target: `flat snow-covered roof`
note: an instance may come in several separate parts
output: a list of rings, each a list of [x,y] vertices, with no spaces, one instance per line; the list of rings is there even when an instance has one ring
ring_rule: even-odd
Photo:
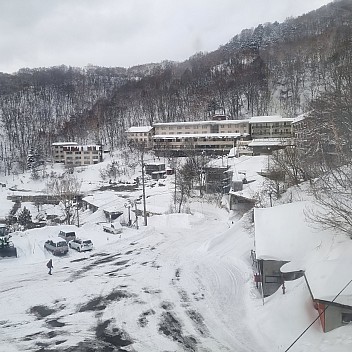
[[[247,145],[251,147],[270,146],[278,146],[289,145],[291,141],[291,139],[289,138],[266,138],[261,139],[254,139]]]
[[[127,132],[134,133],[145,133],[149,132],[154,128],[150,126],[134,126],[130,127],[127,131]]]
[[[102,210],[113,209],[120,210],[124,208],[124,204],[126,203],[126,199],[123,198],[117,195],[116,192],[110,191],[106,191],[102,192],[96,192],[83,198],[83,201],[85,201],[95,206],[104,209]]]
[[[179,122],[159,123],[155,123],[154,126],[157,127],[162,126],[191,125],[203,125],[218,124],[222,125],[227,124],[236,124],[247,123],[250,121],[247,119],[243,119],[241,120],[217,120],[199,121],[195,121]]]
[[[249,123],[256,123],[275,122],[288,122],[290,123],[295,119],[291,118],[283,118],[283,117],[279,115],[275,115],[273,116],[256,116],[249,119]]]
[[[157,135],[153,136],[153,139],[166,139],[187,138],[209,138],[207,139],[214,138],[222,138],[229,137],[236,138],[242,136],[246,136],[249,134],[233,133],[208,133],[202,134],[204,133],[200,134],[177,134]]]
[[[54,146],[73,146],[77,145],[77,142],[56,142],[51,144]]]

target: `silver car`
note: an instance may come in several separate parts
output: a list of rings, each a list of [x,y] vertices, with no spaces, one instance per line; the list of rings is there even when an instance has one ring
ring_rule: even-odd
[[[91,251],[93,248],[93,244],[91,240],[77,239],[75,239],[69,242],[69,247],[76,250],[80,252],[87,251]]]
[[[55,255],[65,255],[68,251],[68,246],[66,241],[60,239],[58,240],[47,240],[44,244],[44,248],[51,252]]]

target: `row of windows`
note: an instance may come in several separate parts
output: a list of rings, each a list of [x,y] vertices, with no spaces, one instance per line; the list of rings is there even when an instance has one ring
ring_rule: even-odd
[[[226,126],[222,126],[222,125],[219,127],[223,129],[219,131],[218,127],[216,130],[211,130],[212,133],[240,133],[240,129],[237,129],[233,130],[233,126],[227,126],[227,128],[226,130]],[[182,134],[182,132],[176,132],[178,133],[172,132],[173,128],[166,129],[165,127],[160,129],[167,132],[159,132],[158,130],[156,134],[163,134],[161,135],[170,134]],[[203,131],[201,132],[195,131],[190,133],[196,133],[194,134],[201,133],[206,133],[209,131],[208,127],[202,127]],[[242,127],[243,131],[243,133],[247,133],[247,129],[246,127]],[[193,126],[193,130],[198,130],[198,126],[194,127]],[[177,127],[177,130],[182,130],[182,128],[181,127]],[[185,129],[190,129],[190,127],[185,127]],[[236,127],[240,127],[241,129],[241,125]],[[137,133],[136,136],[138,136]]]
[[[99,151],[95,150],[90,152],[88,151],[84,151],[83,153],[81,152],[76,152],[73,154],[78,155],[83,155],[81,154],[90,155],[96,155],[99,153],[97,152]],[[66,152],[66,155],[71,155],[74,153],[72,152]]]
[[[187,129],[207,129],[212,126],[216,126],[222,128],[232,128],[233,126],[233,124],[229,124],[213,125],[210,124],[206,125],[201,125],[203,126],[196,125],[192,125],[174,126],[166,126],[156,127],[159,128],[162,130]],[[286,122],[283,124],[286,125]],[[247,125],[249,124],[244,124]]]
[[[196,142],[202,141],[203,142],[213,141],[222,142],[227,141],[229,140],[234,141],[236,140],[231,137],[225,138],[215,138],[217,137],[211,138],[202,137],[200,138],[178,138],[176,137],[171,140],[166,140],[162,138],[156,139],[153,141],[156,143],[164,143],[168,144],[174,142],[180,142],[187,143],[187,141]]]
[[[66,165],[81,165],[81,162],[77,162],[79,163],[69,160],[67,160]],[[89,160],[84,160],[84,165],[88,165],[92,164]],[[99,162],[97,160],[93,160],[93,164],[96,164]]]
[[[165,132],[162,132],[159,134],[164,135],[172,135],[189,134],[203,134],[205,133],[189,132],[167,132],[169,133]],[[233,132],[230,133],[247,133],[245,129],[243,132],[242,132],[238,130],[236,130]],[[217,133],[228,133],[230,132],[224,131],[220,131]]]
[[[76,160],[80,160],[82,159],[81,156],[77,156],[73,157],[71,156],[67,156],[66,158],[67,160],[71,160],[75,159]],[[90,156],[84,156],[84,160],[92,160],[90,159],[96,160],[97,158],[98,157],[93,158],[95,157],[91,158]]]
[[[291,134],[289,130],[278,130],[276,129],[272,131],[268,130],[265,130],[253,131],[252,135],[263,135],[280,134]]]
[[[133,137],[136,136],[136,137],[141,136],[146,136],[147,138],[148,134],[149,133],[141,133],[143,132],[139,133],[138,132],[134,133],[129,133],[129,135]]]
[[[269,123],[258,123],[252,124],[252,128],[256,128],[269,127],[274,127],[287,126],[291,125],[287,122],[279,122],[273,123],[267,122]]]
[[[141,138],[133,138],[133,141],[136,142],[141,141],[139,142],[144,142],[149,141],[149,139]]]
[[[80,153],[85,152],[85,154],[88,150],[88,152],[92,152],[94,153],[99,151],[101,149],[97,146],[87,146],[83,148],[85,149],[81,149],[84,147],[65,147],[61,150],[57,150],[55,151],[56,153],[65,152],[71,154],[73,153],[71,152]]]
[[[219,145],[200,144],[196,145],[195,144],[194,148],[199,149],[216,149],[220,150],[227,149],[231,149],[233,146],[233,144],[223,144]],[[168,145],[167,148],[170,149],[187,149],[191,147],[193,148],[194,147],[186,144],[182,144],[180,145]],[[155,149],[163,150],[165,149],[164,146],[160,145],[156,145],[158,146],[155,146]]]
[[[208,128],[208,126],[201,126],[193,125],[191,126],[169,126],[167,127],[163,126],[162,125],[161,130],[171,130],[178,129],[176,130],[189,129],[198,129],[202,128],[203,130],[207,130]]]

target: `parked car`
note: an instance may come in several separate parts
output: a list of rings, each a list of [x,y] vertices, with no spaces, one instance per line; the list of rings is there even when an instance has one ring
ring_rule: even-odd
[[[62,238],[68,242],[73,240],[76,239],[76,235],[74,231],[68,231],[62,230],[60,231],[58,236]]]
[[[60,240],[47,240],[44,244],[44,248],[51,252],[55,255],[63,255],[67,253],[68,251],[68,246],[66,241],[62,240],[58,239]]]
[[[91,240],[83,239],[75,239],[69,242],[69,247],[78,251],[78,252],[87,251],[91,251],[93,248],[93,244]]]
[[[116,223],[116,224],[103,225],[103,229],[106,233],[107,232],[114,234],[120,234],[122,231],[122,227],[120,223]]]

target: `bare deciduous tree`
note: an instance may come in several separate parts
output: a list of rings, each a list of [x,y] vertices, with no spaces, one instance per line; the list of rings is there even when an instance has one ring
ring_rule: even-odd
[[[307,180],[306,174],[301,165],[300,158],[300,151],[294,146],[288,146],[286,148],[274,151],[271,156],[270,161],[270,171],[283,181],[287,183],[287,186],[296,185],[302,182]]]
[[[334,228],[344,232],[351,236],[352,230],[352,150],[351,146],[352,134],[352,68],[348,71],[342,70],[335,85],[331,91],[323,95],[311,105],[312,110],[307,118],[309,131],[305,156],[302,161],[308,173],[314,177],[311,182],[313,194],[317,202],[324,210],[320,213],[313,213],[311,217],[326,227]]]
[[[52,178],[48,183],[48,191],[59,200],[61,205],[62,205],[65,216],[65,220],[67,224],[73,224],[75,217],[75,203],[77,200],[81,186],[81,182],[75,176],[71,174],[65,173],[62,178]]]

